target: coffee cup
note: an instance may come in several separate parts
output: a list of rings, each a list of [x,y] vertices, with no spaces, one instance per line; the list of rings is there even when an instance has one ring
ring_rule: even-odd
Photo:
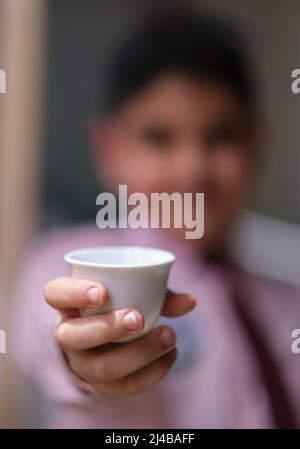
[[[155,324],[160,314],[166,295],[167,283],[170,270],[176,258],[173,254],[164,250],[144,247],[126,246],[104,246],[98,247],[74,250],[66,254],[64,259],[70,267],[72,277],[91,280],[100,283],[107,289],[108,299],[103,307],[80,310],[83,316],[106,313],[119,309],[134,307],[142,313],[144,320],[144,329],[136,335],[124,338],[117,341],[124,342],[136,339],[150,331]]]

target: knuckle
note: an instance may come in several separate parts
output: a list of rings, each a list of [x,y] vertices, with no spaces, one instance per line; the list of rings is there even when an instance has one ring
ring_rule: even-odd
[[[63,323],[59,325],[56,330],[56,337],[59,343],[62,347],[68,347],[71,345],[72,341],[70,334],[68,330],[68,326],[65,324]]]
[[[128,396],[132,396],[138,394],[139,392],[139,386],[137,381],[133,379],[124,379],[122,387],[123,393]]]

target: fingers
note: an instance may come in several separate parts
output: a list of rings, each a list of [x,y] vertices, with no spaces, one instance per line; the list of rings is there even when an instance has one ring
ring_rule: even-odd
[[[128,343],[122,344],[116,348],[106,351],[100,353],[96,350],[79,353],[72,358],[71,367],[80,377],[91,383],[95,383],[110,382],[122,378],[151,363],[170,351],[174,348],[176,337],[174,331],[165,325],[155,329],[144,336],[138,339]]]
[[[176,360],[177,352],[176,348],[173,348],[170,352],[143,368],[129,375],[122,379],[120,383],[122,391],[127,395],[134,395],[139,394],[143,392],[151,387],[161,380],[167,373],[175,361]]]
[[[111,399],[116,399],[125,398],[129,396],[140,394],[142,393],[156,384],[164,378],[176,360],[177,352],[176,348],[173,348],[172,350],[158,359],[146,366],[121,379],[109,383],[95,384],[93,385],[96,391],[100,393],[104,396]]]
[[[49,282],[46,287],[44,292],[45,298],[49,305],[56,309],[82,309],[103,306],[107,298],[107,292],[103,285],[92,281],[67,277],[60,277]]]
[[[45,289],[45,298],[49,305],[59,310],[68,309],[83,309],[87,308],[100,307],[104,305],[107,298],[107,292],[104,286],[98,283],[92,281],[67,277],[62,277],[53,280],[48,283]],[[185,294],[176,294],[169,291],[167,294],[166,300],[162,309],[162,314],[171,317],[179,316],[189,312],[194,308],[196,301],[191,295]]]
[[[195,307],[196,303],[196,299],[192,296],[188,294],[176,294],[170,291],[168,291],[167,295],[166,300],[162,309],[161,314],[167,316],[172,317],[176,317],[187,313],[191,311]]]
[[[105,314],[74,318],[65,320],[58,325],[56,332],[57,339],[64,350],[77,351],[89,349],[95,347],[109,343],[127,336],[133,335],[141,331],[144,326],[144,319],[139,311],[132,309],[119,310]]]
[[[114,311],[110,313],[82,317],[78,316],[79,310],[94,307],[98,308],[104,305],[107,298],[107,291],[101,284],[91,281],[66,277],[62,277],[49,282],[45,289],[45,298],[49,305],[58,310],[59,319],[57,323],[56,336],[67,358],[70,369],[82,379],[92,385],[106,396],[119,398],[141,393],[155,384],[164,377],[174,362],[176,355],[176,336],[173,330],[167,326],[161,326],[149,332],[139,339],[126,343],[117,345],[115,341],[140,332],[144,326],[144,319],[140,312],[132,308]],[[172,318],[186,313],[193,309],[196,303],[194,298],[186,294],[176,294],[169,291],[161,313]]]

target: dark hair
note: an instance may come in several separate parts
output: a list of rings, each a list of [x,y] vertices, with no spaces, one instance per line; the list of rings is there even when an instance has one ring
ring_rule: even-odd
[[[184,10],[177,10],[149,15],[133,30],[121,46],[113,61],[108,78],[107,100],[106,105],[109,110],[114,110],[124,102],[157,77],[167,72],[179,72],[200,80],[205,79],[216,81],[225,85],[238,95],[243,105],[250,106],[254,103],[255,91],[254,81],[251,72],[247,47],[242,37],[236,29],[215,18],[200,15],[194,11]]]

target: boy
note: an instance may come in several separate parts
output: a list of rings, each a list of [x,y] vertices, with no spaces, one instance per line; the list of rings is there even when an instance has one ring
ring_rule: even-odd
[[[152,17],[138,28],[124,44],[111,73],[108,103],[109,117],[100,123],[96,120],[91,127],[91,141],[95,166],[106,185],[113,189],[120,184],[127,184],[130,192],[156,192],[205,192],[205,233],[201,240],[185,240],[185,229],[100,232],[94,225],[52,232],[37,243],[22,275],[15,317],[13,352],[17,363],[28,378],[36,384],[48,400],[49,411],[48,427],[156,428],[243,427],[295,427],[300,419],[300,398],[297,387],[299,367],[290,350],[290,333],[297,325],[295,312],[299,295],[295,288],[242,273],[230,259],[229,237],[233,222],[248,196],[260,151],[259,147],[255,84],[252,79],[244,46],[239,34],[217,21],[183,11]],[[193,311],[185,317],[165,321],[142,338],[116,346],[114,340],[141,331],[144,319],[138,310],[131,309],[90,317],[80,317],[78,309],[103,305],[108,297],[104,286],[90,281],[69,278],[63,262],[63,254],[71,249],[103,244],[132,244],[165,248],[175,252],[177,259],[170,280],[170,287],[176,291],[187,291],[191,294],[168,294],[162,313],[173,318]],[[41,301],[44,287],[47,304]]]

